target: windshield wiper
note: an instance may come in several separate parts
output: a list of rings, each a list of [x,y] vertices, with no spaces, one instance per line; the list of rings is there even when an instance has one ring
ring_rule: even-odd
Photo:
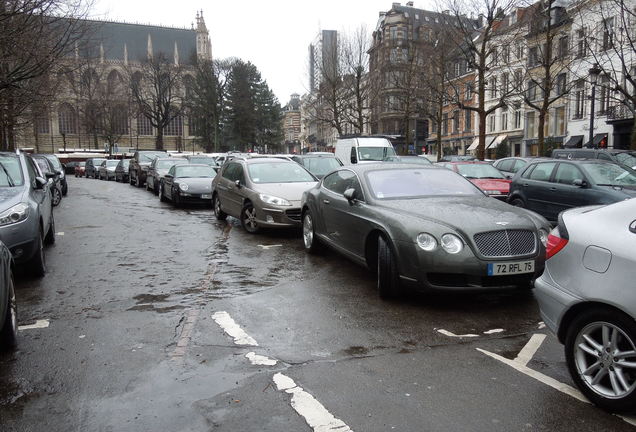
[[[10,187],[14,187],[15,185],[15,183],[8,171],[2,162],[0,162],[0,166],[6,175],[7,176],[7,180],[9,184]]]

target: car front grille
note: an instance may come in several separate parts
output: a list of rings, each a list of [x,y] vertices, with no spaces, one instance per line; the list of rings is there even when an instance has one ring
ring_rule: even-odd
[[[536,237],[532,230],[501,230],[475,234],[473,238],[478,249],[481,254],[486,257],[511,257],[528,255],[534,253],[536,249]]]
[[[293,209],[289,209],[285,211],[286,216],[290,219],[294,221],[299,222],[301,221],[301,210],[300,208],[297,208]]]

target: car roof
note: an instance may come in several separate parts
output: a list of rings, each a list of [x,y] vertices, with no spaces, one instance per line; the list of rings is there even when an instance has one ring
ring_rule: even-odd
[[[349,165],[343,166],[337,170],[348,169],[358,174],[362,174],[366,172],[387,169],[429,169],[440,170],[444,168],[438,166],[432,165],[402,163],[382,162],[376,163],[369,163]]]
[[[255,157],[241,158],[239,157],[232,160],[241,160],[245,162],[250,164],[255,163],[269,163],[278,162],[291,163],[295,164],[295,162],[291,160],[287,159],[283,157]]]

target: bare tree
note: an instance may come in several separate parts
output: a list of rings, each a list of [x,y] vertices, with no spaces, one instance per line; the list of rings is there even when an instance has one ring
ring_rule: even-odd
[[[344,70],[343,84],[345,96],[345,108],[344,112],[345,122],[351,125],[356,134],[363,134],[369,121],[369,101],[374,97],[371,93],[376,87],[372,86],[371,81],[368,76],[369,68],[369,57],[368,52],[370,48],[370,36],[365,26],[359,26],[352,34],[344,36],[343,46]]]
[[[182,68],[169,61],[165,54],[160,53],[142,62],[136,67],[129,67],[127,73],[133,101],[138,107],[140,114],[146,117],[156,130],[156,137],[155,148],[163,151],[163,142],[164,130],[172,120],[181,114],[183,106],[182,77]]]
[[[491,63],[493,54],[497,48],[492,42],[502,19],[517,5],[517,0],[447,0],[444,8],[449,11],[456,19],[458,36],[456,46],[465,58],[470,59],[471,65],[476,74],[476,104],[472,105],[465,104],[460,100],[456,101],[459,107],[476,113],[478,118],[478,130],[479,144],[477,150],[477,157],[483,160],[485,156],[486,117],[505,105],[511,92],[498,92],[496,86],[491,79]],[[491,90],[491,95],[495,95],[496,102],[486,107],[487,90]],[[467,20],[466,16],[479,16],[479,28],[474,27],[472,20]],[[494,84],[495,88],[494,93],[491,88]]]

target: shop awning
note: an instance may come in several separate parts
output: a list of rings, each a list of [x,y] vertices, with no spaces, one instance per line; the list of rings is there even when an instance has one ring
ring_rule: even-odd
[[[487,148],[495,148],[502,142],[507,138],[507,135],[499,135],[491,142]]]
[[[583,135],[574,135],[573,137],[572,135],[564,145],[565,148],[580,148],[582,145],[583,139]]]
[[[466,150],[468,151],[472,151],[476,150],[479,144],[479,137],[476,137],[471,144]]]

